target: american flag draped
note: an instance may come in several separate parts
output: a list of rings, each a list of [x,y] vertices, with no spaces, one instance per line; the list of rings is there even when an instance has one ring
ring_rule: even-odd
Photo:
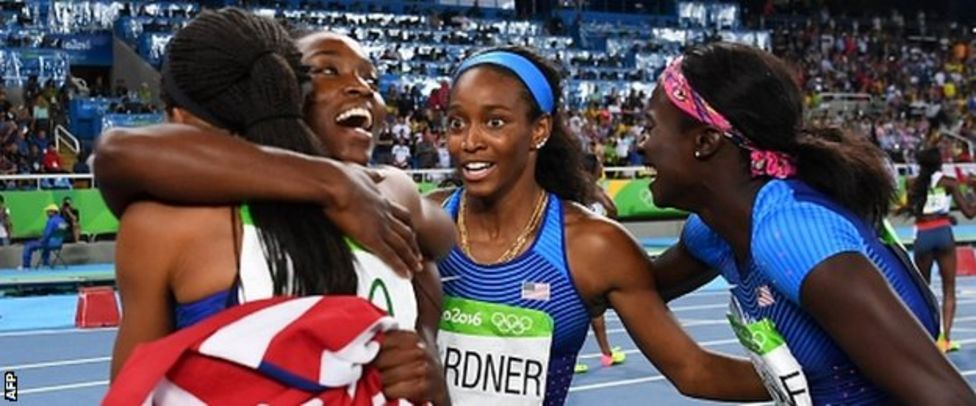
[[[156,341],[138,346],[113,383],[103,403],[108,406],[141,404],[184,405],[220,404],[315,405],[396,405],[384,398],[378,371],[366,365],[378,354],[383,332],[395,327],[396,322],[371,304],[360,298],[339,296],[298,298],[275,298],[252,302],[230,308],[199,323]]]

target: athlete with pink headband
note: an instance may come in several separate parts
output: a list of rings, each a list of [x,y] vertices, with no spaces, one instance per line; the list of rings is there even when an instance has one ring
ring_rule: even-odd
[[[966,382],[933,344],[940,324],[932,296],[902,248],[882,224],[894,192],[879,150],[866,139],[829,129],[802,130],[802,99],[791,70],[780,60],[762,50],[725,43],[716,43],[691,49],[665,69],[648,105],[649,136],[642,146],[648,166],[657,171],[650,188],[656,205],[691,211],[679,241],[656,261],[655,274],[660,289],[667,297],[689,291],[720,275],[731,285],[730,322],[776,401],[787,404],[976,404],[976,398]]]

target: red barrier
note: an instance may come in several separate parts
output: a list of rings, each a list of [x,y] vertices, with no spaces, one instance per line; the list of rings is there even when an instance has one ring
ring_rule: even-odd
[[[974,254],[974,249],[970,246],[961,246],[956,249],[957,267],[957,275],[962,276],[971,276],[976,275],[976,254]]]
[[[112,287],[88,287],[79,289],[79,294],[76,313],[75,324],[77,328],[90,328],[118,326],[120,318],[115,292]]]

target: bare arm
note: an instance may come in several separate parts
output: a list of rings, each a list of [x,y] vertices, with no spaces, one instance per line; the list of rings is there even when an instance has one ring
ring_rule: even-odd
[[[976,396],[961,375],[938,350],[931,338],[886,282],[874,265],[862,255],[855,253],[843,253],[834,256],[817,265],[802,284],[800,293],[801,305],[830,335],[868,378],[894,397],[898,404],[919,405],[976,405]]]
[[[685,395],[702,398],[740,401],[769,399],[769,395],[751,363],[744,359],[713,353],[704,349],[686,333],[668,310],[658,293],[651,270],[652,264],[640,247],[620,226],[605,220],[590,220],[588,225],[567,234],[571,267],[578,287],[585,296],[601,291],[610,306],[616,310],[630,335],[645,356]],[[605,264],[606,258],[614,258],[614,266],[608,268]],[[596,306],[600,306],[600,298],[595,299]]]
[[[976,205],[972,204],[962,193],[957,180],[949,178],[943,178],[939,183],[950,192],[957,207],[967,218],[971,219],[976,217]]]
[[[114,346],[110,373],[113,379],[122,367],[136,345],[161,338],[173,330],[172,304],[170,299],[169,274],[176,262],[174,258],[181,250],[180,237],[172,231],[160,234],[158,218],[154,213],[151,204],[136,204],[121,219],[116,250],[116,279],[121,299],[122,318]]]
[[[417,185],[411,177],[401,170],[391,167],[386,167],[380,172],[384,177],[384,181],[380,183],[381,188],[388,188],[390,192],[411,214],[411,220],[416,232],[419,248],[425,259],[432,260],[437,260],[448,254],[451,248],[455,245],[456,233],[453,220],[440,205],[440,202],[420,195],[417,189]]]
[[[114,128],[100,136],[94,152],[95,175],[101,191],[113,213],[120,217],[127,206],[144,194],[155,199],[186,203],[231,204],[247,200],[280,200],[311,203],[327,203],[336,192],[328,181],[330,177],[341,176],[340,165],[331,160],[302,155],[279,149],[262,147],[238,138],[188,125],[166,124],[136,128]]]
[[[428,192],[425,196],[428,199],[438,205],[443,205],[446,200],[458,189],[455,188],[440,188]]]
[[[95,171],[100,190],[110,209],[120,217],[128,204],[145,197],[180,203],[216,204],[234,204],[249,200],[272,200],[316,203],[324,206],[326,215],[345,233],[362,244],[403,275],[419,270],[422,265],[409,214],[404,208],[382,196],[374,183],[383,178],[376,172],[323,158],[298,154],[278,149],[262,147],[225,134],[209,132],[192,126],[168,124],[134,129],[113,129],[101,136],[95,152]]]
[[[663,299],[667,302],[691,292],[713,280],[718,276],[718,272],[710,269],[707,265],[699,261],[688,252],[683,243],[679,241],[676,245],[672,246],[654,261],[653,273],[657,287]]]
[[[442,292],[439,272],[435,262],[427,260],[423,271],[414,275],[413,284],[418,303],[418,316],[416,328],[421,340],[426,344],[430,387],[428,392],[434,404],[439,405],[450,404],[442,366],[437,351],[437,336],[442,309]]]

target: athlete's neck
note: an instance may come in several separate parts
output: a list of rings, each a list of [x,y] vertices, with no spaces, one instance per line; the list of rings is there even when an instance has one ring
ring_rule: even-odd
[[[713,230],[729,243],[740,263],[748,259],[750,252],[753,207],[759,191],[766,182],[749,178],[736,181],[727,181],[709,182],[706,186],[707,192],[702,194],[701,206],[693,210]]]
[[[529,222],[537,203],[545,191],[534,180],[523,187],[512,187],[490,198],[483,198],[467,196],[466,213],[459,213],[466,216],[468,229],[482,238],[474,238],[480,240],[487,239],[508,241],[523,232],[525,225]]]

